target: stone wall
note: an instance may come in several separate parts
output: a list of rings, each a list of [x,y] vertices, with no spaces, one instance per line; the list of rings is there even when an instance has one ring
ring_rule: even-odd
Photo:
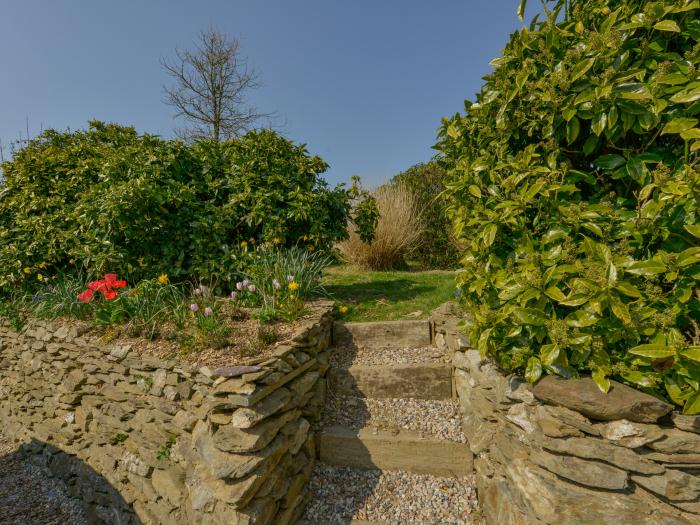
[[[32,461],[42,465],[76,497],[83,501],[90,523],[129,524],[292,524],[304,508],[305,490],[316,456],[310,422],[319,417],[325,394],[325,375],[328,365],[332,320],[332,303],[323,303],[323,314],[303,326],[290,341],[278,345],[271,357],[213,371],[206,367],[194,369],[137,355],[127,347],[107,346],[69,326],[34,320],[19,333],[0,324],[0,419],[5,434],[20,442]]]
[[[482,359],[477,351],[470,348],[468,339],[457,330],[457,305],[445,304],[433,313],[432,324],[435,343],[454,352],[455,387],[463,412],[463,428],[474,454],[480,504],[488,524],[511,525],[555,524],[560,525],[682,525],[700,524],[700,418],[671,413],[672,407],[651,396],[615,382],[608,395],[601,393],[591,379],[567,380],[548,376],[532,387],[517,376],[505,376],[491,361]]]

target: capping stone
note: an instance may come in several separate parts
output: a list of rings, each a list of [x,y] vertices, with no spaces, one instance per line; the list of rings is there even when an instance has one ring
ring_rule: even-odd
[[[554,376],[546,376],[537,383],[533,389],[535,397],[546,403],[565,407],[576,411],[594,420],[610,421],[624,419],[635,422],[654,423],[672,410],[672,406],[654,397],[614,381],[610,381],[611,387],[607,394],[603,393],[597,386],[591,378],[575,379],[565,379]]]

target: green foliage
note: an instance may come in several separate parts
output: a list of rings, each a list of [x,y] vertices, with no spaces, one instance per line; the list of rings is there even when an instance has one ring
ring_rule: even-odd
[[[33,289],[47,276],[59,272],[74,273],[81,267],[91,274],[116,272],[134,283],[166,272],[176,281],[202,279],[231,284],[244,268],[246,262],[238,248],[241,241],[278,242],[291,247],[299,243],[314,249],[326,248],[347,235],[346,226],[350,208],[350,193],[342,187],[330,188],[320,175],[328,165],[318,157],[310,156],[303,145],[295,145],[271,130],[255,131],[227,143],[201,142],[191,146],[149,135],[138,135],[134,129],[91,121],[89,131],[67,132],[45,131],[2,166],[7,183],[0,197],[0,289],[16,286]]]
[[[67,274],[65,275],[57,275],[54,279],[43,281],[31,298],[25,296],[25,302],[29,304],[32,314],[38,318],[49,319],[60,317],[70,317],[78,319],[85,319],[89,317],[92,309],[90,304],[78,301],[78,294],[86,288],[85,279],[80,275]]]
[[[247,276],[255,287],[255,294],[262,301],[261,319],[270,320],[283,317],[288,319],[298,317],[303,307],[303,301],[314,295],[324,295],[325,291],[321,284],[322,271],[332,263],[331,257],[322,252],[311,252],[297,247],[287,248],[264,247],[258,250],[251,256],[254,261],[249,267]],[[235,293],[246,294],[245,285]]]
[[[588,371],[603,391],[612,377],[683,406],[686,413],[700,413],[700,339],[698,335],[700,260],[698,215],[700,184],[698,169],[700,94],[700,10],[697,1],[631,1],[573,0],[562,17],[567,1],[555,2],[546,19],[514,33],[474,103],[465,102],[465,113],[444,121],[437,146],[450,173],[449,191],[459,234],[468,244],[460,282],[472,314],[469,325],[473,343],[508,371],[521,371],[533,383],[543,372],[568,377]]]
[[[361,240],[369,245],[375,239],[375,232],[380,216],[376,198],[361,186],[360,178],[353,175],[350,193],[354,201],[352,213],[352,221],[356,229],[356,232]]]
[[[100,301],[96,300],[87,304],[77,301],[79,305],[83,305],[91,309],[96,323],[104,326],[118,324],[123,326],[126,332],[132,335],[141,335],[152,338],[158,334],[160,325],[175,316],[174,312],[182,309],[184,304],[184,295],[177,287],[169,283],[162,283],[155,279],[141,281],[134,287],[120,293],[116,299],[109,301]]]
[[[395,176],[390,180],[394,184],[404,184],[416,196],[425,228],[419,241],[419,246],[410,257],[426,269],[454,268],[458,265],[459,253],[452,233],[453,227],[446,211],[448,204],[444,191],[447,172],[435,161],[425,164],[418,164]]]

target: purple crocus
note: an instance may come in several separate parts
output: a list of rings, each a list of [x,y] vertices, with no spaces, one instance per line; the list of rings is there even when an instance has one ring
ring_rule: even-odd
[[[230,295],[230,298],[234,301],[236,301],[238,297],[238,293],[236,291],[232,291]]]
[[[194,303],[190,304],[190,310],[193,312],[197,312],[199,309],[199,307],[197,303]]]
[[[273,279],[272,284],[275,289],[278,290],[281,288],[281,284],[280,283],[277,279]]]
[[[247,289],[248,289],[249,292],[254,293],[256,290],[256,286],[254,284],[250,284]]]
[[[207,317],[213,314],[213,311],[211,307],[206,307],[204,310],[204,316]]]
[[[244,284],[243,286],[243,282],[237,282],[236,285],[236,289],[240,291],[243,290]]]

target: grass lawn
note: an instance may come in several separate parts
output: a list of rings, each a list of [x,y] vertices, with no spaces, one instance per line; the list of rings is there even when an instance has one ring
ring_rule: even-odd
[[[365,271],[347,266],[333,266],[324,272],[323,285],[338,305],[349,307],[349,312],[339,315],[340,319],[351,321],[368,321],[414,319],[426,319],[431,311],[441,304],[454,299],[454,271],[399,271],[377,272]]]

